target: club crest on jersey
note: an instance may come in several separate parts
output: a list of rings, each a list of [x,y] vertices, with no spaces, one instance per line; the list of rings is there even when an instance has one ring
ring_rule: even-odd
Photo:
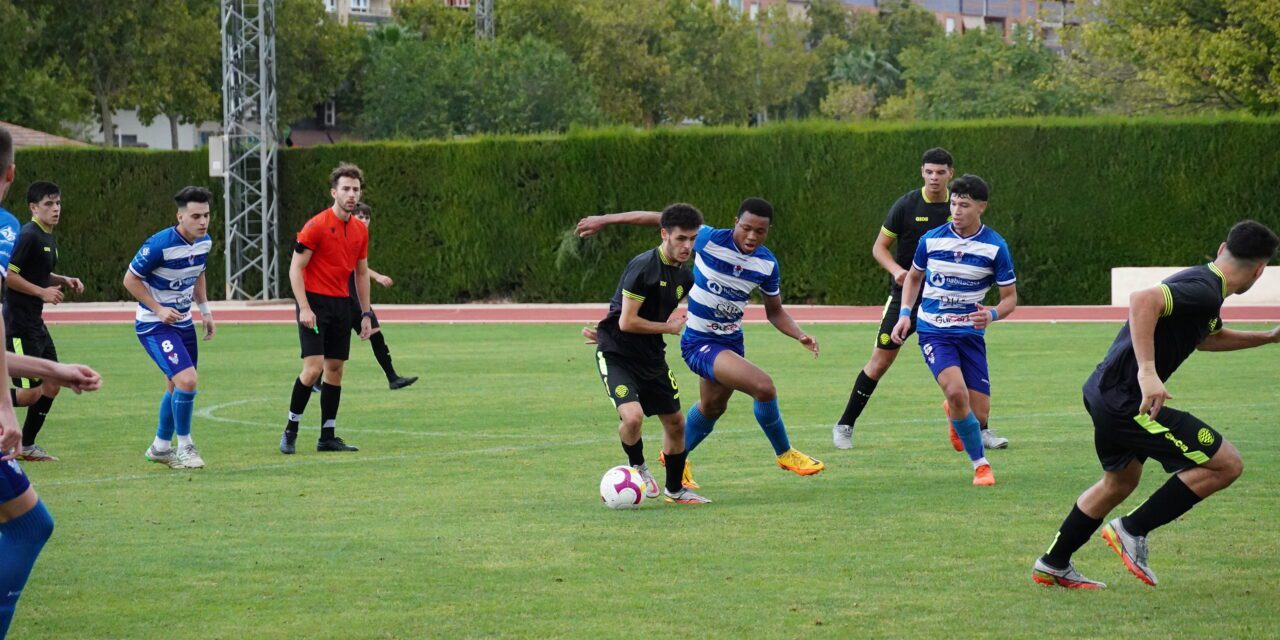
[[[739,265],[734,265],[732,272],[734,277],[740,277],[743,271],[743,267]]]
[[[963,251],[958,251],[953,251],[953,257],[956,263],[960,263],[965,255]]]
[[[174,353],[170,355],[167,358],[172,364],[177,365],[179,361],[179,355],[176,353]]]

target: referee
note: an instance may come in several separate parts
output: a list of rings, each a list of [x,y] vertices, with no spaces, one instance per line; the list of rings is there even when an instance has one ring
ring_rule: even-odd
[[[358,451],[357,447],[347,444],[335,434],[344,365],[349,356],[353,306],[358,304],[361,316],[359,337],[366,341],[372,332],[367,259],[369,238],[366,226],[352,217],[361,197],[363,181],[362,171],[353,164],[341,163],[330,174],[332,206],[313,216],[299,232],[290,267],[290,280],[296,303],[303,368],[293,387],[287,423],[280,442],[280,452],[294,454],[300,420],[311,395],[312,387],[321,377],[321,434],[316,447],[321,452]],[[354,272],[357,296],[354,301],[348,294],[348,283]]]

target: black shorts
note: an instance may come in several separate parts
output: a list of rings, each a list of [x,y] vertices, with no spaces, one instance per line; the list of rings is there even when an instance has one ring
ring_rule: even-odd
[[[302,358],[321,355],[326,359],[349,360],[351,330],[352,304],[350,297],[335,297],[306,292],[307,300],[316,317],[316,326],[309,330],[298,323]],[[300,311],[295,307],[296,316]]]
[[[891,334],[898,321],[901,305],[902,289],[894,286],[885,306],[875,344],[876,348],[887,350],[897,350],[902,346],[892,340]],[[909,337],[916,332],[916,320],[921,300],[918,297],[911,316],[911,325],[906,337]]]
[[[362,322],[362,313],[357,299],[350,298],[353,311],[351,322],[351,329],[354,333],[359,334]],[[371,324],[372,328],[381,328],[375,312],[371,308]]]
[[[42,322],[37,329],[15,331],[12,335],[6,335],[6,351],[20,355],[25,355],[58,362],[58,358],[55,345],[45,326]],[[13,377],[12,381],[15,388],[31,388],[38,387],[41,383],[40,379]]]
[[[597,366],[607,394],[616,407],[629,402],[639,402],[645,416],[672,414],[680,412],[679,391],[675,377],[665,362],[658,364],[649,364],[625,357],[616,353],[608,353],[597,350],[596,355]]]
[[[1112,472],[1119,472],[1135,459],[1142,463],[1151,458],[1159,461],[1167,472],[1173,473],[1208,462],[1220,448],[1223,438],[1215,429],[1189,413],[1166,406],[1161,408],[1155,420],[1146,415],[1129,416],[1121,415],[1107,409],[1105,402],[1085,397],[1085,406],[1093,420],[1096,452],[1103,469]]]

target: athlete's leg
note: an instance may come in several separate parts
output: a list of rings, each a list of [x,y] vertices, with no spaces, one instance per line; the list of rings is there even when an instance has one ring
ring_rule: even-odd
[[[736,353],[726,350],[717,355],[713,365],[715,375],[720,384],[733,390],[745,392],[754,399],[754,411],[758,422],[773,446],[776,455],[780,455],[791,448],[787,434],[778,409],[776,388],[770,376],[757,366]]]
[[[641,404],[637,401],[621,403],[616,407],[620,420],[618,429],[622,447],[628,458],[628,463],[634,467],[644,465],[643,446],[641,439],[641,430],[644,416]]]
[[[26,584],[37,557],[52,533],[54,524],[52,518],[32,487],[27,487],[22,494],[0,505],[0,638],[4,638],[13,619],[17,603]]]
[[[323,362],[324,372],[323,381],[321,385],[321,434],[317,446],[318,451],[357,451],[356,447],[348,445],[336,436],[336,419],[339,411],[341,396],[341,384],[346,360],[326,357]]]
[[[1068,569],[1073,555],[1093,534],[1103,523],[1107,514],[1131,495],[1140,482],[1144,465],[1134,458],[1122,469],[1115,471],[1105,471],[1101,479],[1082,493],[1075,502],[1072,509],[1062,523],[1053,541],[1041,560],[1054,569]]]
[[[700,378],[700,393],[699,400],[688,412],[685,425],[685,453],[691,453],[714,429],[716,421],[723,415],[727,408],[728,401],[734,390],[718,382],[705,378]]]
[[[970,399],[970,395],[960,368],[956,366],[948,366],[937,375],[937,381],[944,394],[948,408],[948,415],[953,427],[963,443],[966,452],[975,462],[984,456],[978,420],[973,414]]]

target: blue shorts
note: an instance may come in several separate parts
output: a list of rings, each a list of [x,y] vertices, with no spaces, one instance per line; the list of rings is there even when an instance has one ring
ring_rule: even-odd
[[[918,333],[920,348],[927,364],[935,378],[946,368],[955,366],[960,368],[966,385],[969,389],[990,396],[990,385],[984,336],[978,334],[963,332],[926,332],[922,331]]]
[[[174,375],[186,369],[197,365],[198,353],[198,344],[194,324],[178,327],[169,325],[159,324],[146,333],[137,336],[143,347],[168,378],[172,379]]]
[[[10,461],[0,462],[0,504],[8,502],[22,495],[31,486],[27,477],[23,472],[16,461]]]
[[[728,350],[745,358],[745,351],[744,344],[740,341],[731,343],[703,340],[696,340],[688,341],[682,340],[681,345],[682,357],[691,371],[703,378],[718,383],[714,375],[713,367],[716,357],[723,351]]]

